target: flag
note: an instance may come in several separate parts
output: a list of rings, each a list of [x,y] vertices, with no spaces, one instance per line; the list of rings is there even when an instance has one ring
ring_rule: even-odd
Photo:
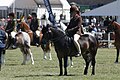
[[[44,0],[44,3],[49,14],[49,18],[48,18],[53,25],[55,25],[56,21],[55,21],[53,13],[51,7],[49,0]]]

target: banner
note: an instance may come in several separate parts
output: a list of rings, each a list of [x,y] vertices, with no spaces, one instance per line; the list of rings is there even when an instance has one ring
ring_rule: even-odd
[[[49,14],[49,19],[51,23],[55,26],[56,21],[55,20],[51,7],[49,0],[43,0],[47,10]]]

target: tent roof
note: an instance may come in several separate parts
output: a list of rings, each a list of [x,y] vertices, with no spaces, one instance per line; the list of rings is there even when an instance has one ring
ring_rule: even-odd
[[[80,15],[85,16],[120,16],[120,3],[119,5],[120,1],[120,0],[116,1],[113,2],[100,7],[92,10],[84,13]]]
[[[69,2],[68,4],[67,0],[49,0],[52,8],[58,8],[69,9],[70,7]],[[41,6],[41,7],[45,7],[44,2],[43,0],[34,0],[36,3],[37,4]]]
[[[52,7],[62,7],[62,2],[61,4],[60,0],[49,0]],[[40,5],[40,7],[45,7],[44,2],[43,0],[33,0],[37,3],[36,4]]]
[[[37,5],[34,0],[15,0],[15,8],[19,8],[24,9],[22,8],[29,9],[34,9],[38,6]]]
[[[4,10],[4,7],[6,9],[11,6],[12,8],[11,4],[15,2],[15,8],[26,9],[33,9],[37,8],[37,5],[40,5],[41,7],[45,7],[44,2],[43,0],[0,0],[0,11],[1,9]],[[69,2],[68,4],[67,0],[49,0],[52,8],[58,8],[69,9],[70,7]]]
[[[5,10],[12,5],[12,3],[16,0],[0,0],[0,10]]]

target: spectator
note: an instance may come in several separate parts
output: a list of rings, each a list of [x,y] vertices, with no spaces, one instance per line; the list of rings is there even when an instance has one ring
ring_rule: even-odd
[[[6,32],[5,32],[3,27],[0,27],[0,71],[1,69],[1,64],[4,62],[2,60],[4,59],[2,58],[5,53],[5,45],[7,37]]]

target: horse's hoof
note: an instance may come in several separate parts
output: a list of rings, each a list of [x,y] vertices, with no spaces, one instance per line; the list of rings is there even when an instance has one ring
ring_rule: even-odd
[[[52,60],[52,58],[48,59],[51,60]]]
[[[67,74],[64,74],[64,76],[67,76]]]
[[[96,75],[92,73],[91,76]]]
[[[25,63],[20,64],[23,65],[25,65]]]
[[[118,62],[117,61],[113,62],[117,64]]]
[[[34,65],[34,62],[31,64]]]
[[[87,72],[84,72],[84,75],[87,75]]]
[[[64,74],[59,74],[59,76],[62,76]]]

